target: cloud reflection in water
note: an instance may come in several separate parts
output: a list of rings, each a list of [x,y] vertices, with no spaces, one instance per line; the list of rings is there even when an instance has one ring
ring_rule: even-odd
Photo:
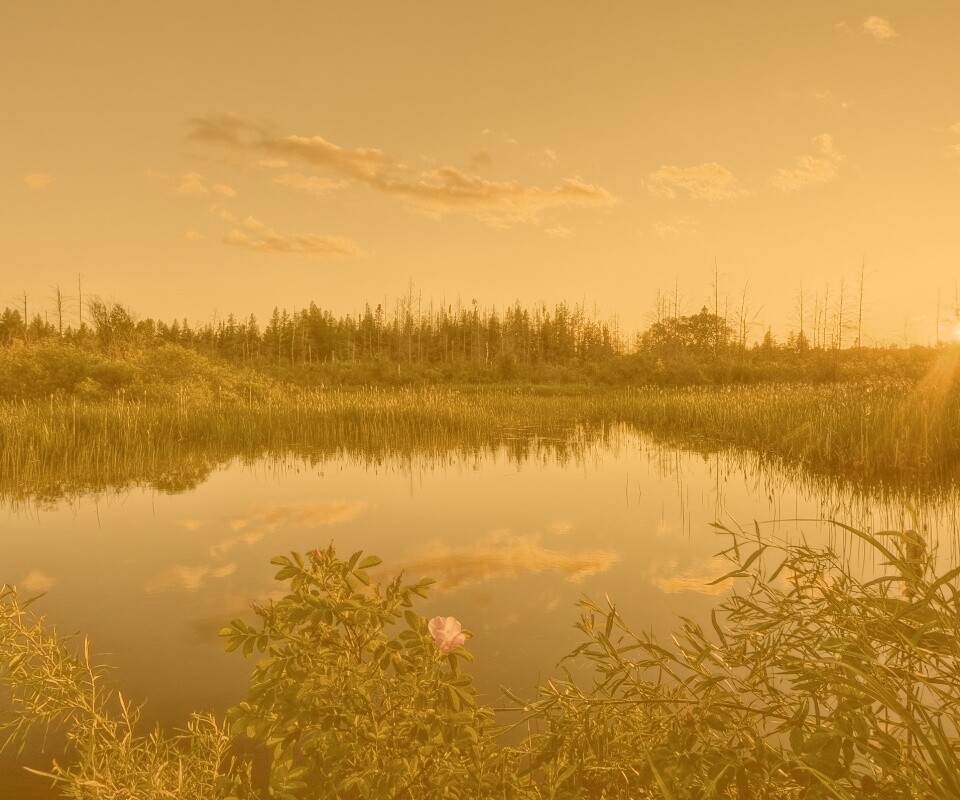
[[[508,530],[496,530],[482,537],[475,544],[463,547],[452,547],[437,540],[427,544],[423,549],[393,566],[398,570],[431,577],[437,581],[435,588],[440,591],[451,591],[468,585],[502,577],[517,577],[549,571],[555,572],[574,582],[605,571],[619,560],[619,555],[611,550],[586,550],[571,552],[552,550],[543,546],[536,535],[513,534]]]

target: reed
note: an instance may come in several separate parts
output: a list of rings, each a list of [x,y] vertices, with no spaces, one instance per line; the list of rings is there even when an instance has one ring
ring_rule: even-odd
[[[53,499],[64,494],[146,484],[162,490],[177,491],[197,485],[216,467],[232,459],[292,455],[310,459],[350,453],[373,461],[392,456],[442,456],[505,448],[521,460],[547,447],[564,459],[621,425],[682,447],[749,451],[781,464],[865,486],[922,489],[955,485],[960,473],[960,394],[913,385],[866,385],[592,389],[479,388],[473,389],[409,388],[307,389],[279,385],[244,396],[233,393],[218,397],[181,389],[175,396],[158,400],[119,393],[107,400],[54,396],[42,401],[6,401],[0,404],[0,497]]]

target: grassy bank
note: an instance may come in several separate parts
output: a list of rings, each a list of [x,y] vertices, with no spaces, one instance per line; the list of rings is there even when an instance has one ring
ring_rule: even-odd
[[[948,486],[960,477],[960,399],[955,389],[933,380],[915,385],[856,385],[601,389],[593,388],[402,388],[312,389],[274,385],[243,392],[178,391],[156,400],[119,393],[108,399],[54,396],[42,401],[0,402],[0,493],[6,496],[42,496],[143,483],[167,490],[190,488],[226,459],[290,454],[306,457],[330,457],[342,452],[374,460],[397,455],[443,456],[453,452],[474,453],[506,446],[521,461],[534,448],[550,447],[562,457],[609,434],[611,427],[623,424],[679,446],[744,449],[817,475],[831,476],[865,485],[918,488]]]

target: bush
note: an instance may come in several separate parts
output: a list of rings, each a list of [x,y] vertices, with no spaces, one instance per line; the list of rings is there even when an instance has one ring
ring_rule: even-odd
[[[256,650],[266,654],[254,668],[249,695],[227,715],[232,730],[265,746],[273,753],[268,786],[272,797],[386,798],[391,797],[434,798],[496,796],[505,778],[493,765],[496,757],[492,711],[477,707],[471,677],[461,670],[461,661],[472,658],[461,646],[444,653],[428,634],[426,622],[410,610],[415,596],[425,597],[430,581],[404,585],[399,577],[384,588],[372,586],[366,570],[380,564],[380,559],[357,552],[344,563],[331,548],[312,552],[306,559],[297,554],[272,560],[280,569],[276,578],[290,583],[290,593],[278,602],[254,608],[261,621],[257,629],[238,619],[222,631],[228,650],[241,649],[247,656]]]

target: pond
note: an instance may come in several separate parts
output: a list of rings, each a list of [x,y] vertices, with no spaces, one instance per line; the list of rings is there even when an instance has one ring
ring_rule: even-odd
[[[679,615],[703,619],[728,584],[707,585],[728,570],[718,554],[730,541],[710,526],[715,519],[751,530],[756,519],[765,535],[839,545],[856,557],[858,548],[829,526],[809,520],[831,517],[864,529],[913,527],[909,504],[892,491],[872,497],[838,484],[790,473],[749,455],[674,449],[621,425],[591,437],[525,438],[513,444],[447,453],[408,453],[379,458],[351,450],[317,457],[285,456],[221,461],[195,488],[170,494],[145,485],[39,502],[5,499],[0,583],[17,584],[23,596],[46,593],[33,607],[60,631],[87,637],[96,662],[105,664],[126,698],[146,701],[144,720],[177,727],[195,710],[223,711],[243,696],[252,662],[224,652],[217,631],[237,615],[253,619],[249,606],[278,592],[271,556],[333,544],[343,557],[358,549],[384,559],[376,577],[387,578],[402,570],[410,577],[431,576],[438,582],[416,610],[423,616],[454,615],[473,634],[467,645],[477,658],[471,667],[484,703],[501,705],[501,685],[525,695],[554,672],[558,660],[578,643],[576,602],[583,594],[602,600],[606,593],[634,628],[666,633]],[[913,498],[921,527],[940,545],[940,558],[955,564],[958,526],[957,495],[946,491],[934,498]],[[45,797],[42,779],[29,776],[6,754],[0,766],[0,785],[22,798]],[[48,766],[50,757],[31,752],[25,760],[38,767]]]

